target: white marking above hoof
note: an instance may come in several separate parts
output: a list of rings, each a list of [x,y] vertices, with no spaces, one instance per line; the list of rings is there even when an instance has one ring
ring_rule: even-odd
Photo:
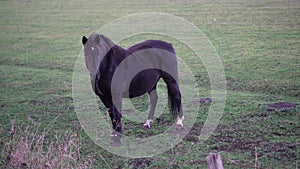
[[[182,118],[178,117],[176,124],[178,126],[179,126],[183,127],[183,123],[184,117],[183,115]]]
[[[117,137],[119,135],[115,134],[111,134],[110,137]]]
[[[143,125],[145,127],[151,128],[149,127],[151,127],[151,123],[154,121],[152,119],[148,119]]]

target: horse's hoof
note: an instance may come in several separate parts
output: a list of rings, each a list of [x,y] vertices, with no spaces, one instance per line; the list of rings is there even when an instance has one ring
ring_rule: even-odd
[[[175,127],[176,130],[180,130],[183,129],[183,125],[179,124],[176,124]]]
[[[183,115],[180,119],[179,116],[176,123],[176,126],[183,128],[183,123],[184,117]]]
[[[121,135],[119,134],[112,134],[111,137],[112,143],[111,141],[111,146],[117,147],[121,146]]]
[[[113,141],[112,143],[111,141],[111,146],[116,147],[120,147],[121,145],[121,141]]]
[[[120,142],[122,135],[119,133],[112,133],[110,136],[111,140],[115,142],[115,141],[119,141]]]
[[[148,126],[143,125],[142,128],[143,130],[147,130],[151,128]]]
[[[152,119],[148,119],[143,125],[143,129],[147,129],[151,128],[151,123],[154,121]]]

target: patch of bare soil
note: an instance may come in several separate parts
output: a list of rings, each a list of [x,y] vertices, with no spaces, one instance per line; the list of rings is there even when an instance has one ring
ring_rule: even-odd
[[[266,140],[259,136],[255,138],[249,138],[246,133],[240,133],[237,131],[226,129],[229,126],[221,126],[217,129],[216,133],[220,133],[217,137],[212,137],[211,142],[215,145],[213,148],[218,151],[225,151],[229,152],[244,151],[250,152],[253,155],[255,155],[255,148],[259,148],[259,152],[258,152],[260,156],[267,155],[272,157],[278,160],[286,159],[297,158],[297,149],[299,149],[300,142],[296,142],[296,143],[284,141],[275,143],[272,142],[272,140]]]
[[[264,144],[261,148],[262,154],[271,154],[273,158],[278,159],[276,160],[289,159],[297,158],[297,149],[299,149],[300,143],[300,142],[296,143],[282,142],[278,143],[268,143]]]
[[[132,167],[136,169],[139,168],[139,169],[141,168],[145,168],[149,167],[152,163],[153,162],[149,159],[151,158],[140,158],[136,159],[133,159],[129,160],[128,165],[128,167]]]
[[[199,141],[198,136],[200,135],[202,127],[203,126],[197,123],[195,123],[189,132],[185,137],[184,139],[188,141],[193,142],[195,143]]]
[[[272,157],[279,160],[282,159],[293,158],[297,158],[297,149],[299,152],[299,148],[300,142],[295,142],[289,141],[285,139],[275,141],[271,138],[278,137],[286,138],[290,137],[294,137],[298,127],[295,127],[295,122],[291,121],[284,121],[278,120],[278,123],[269,123],[274,120],[270,121],[272,112],[296,112],[298,105],[294,103],[284,102],[279,102],[275,103],[270,103],[257,106],[264,111],[254,113],[250,113],[244,116],[241,115],[238,119],[234,119],[234,120],[231,124],[223,125],[219,125],[215,132],[217,135],[211,137],[210,142],[214,149],[218,151],[228,151],[232,152],[237,151],[246,151],[251,153],[254,155],[256,147],[261,155],[267,154]],[[289,114],[285,114],[285,116]]]
[[[298,106],[297,104],[288,102],[276,102],[278,103],[274,103],[262,104],[258,106],[258,107],[264,110],[271,112],[276,111],[283,112],[287,112],[295,110]]]

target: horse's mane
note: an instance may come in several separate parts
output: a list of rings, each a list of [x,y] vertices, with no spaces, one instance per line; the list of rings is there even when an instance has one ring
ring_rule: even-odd
[[[113,56],[112,54],[111,56],[112,58],[112,56],[115,57],[116,60],[119,64],[126,56],[127,58],[128,52],[126,51],[127,50],[117,45],[116,45],[111,48]]]
[[[100,38],[102,38],[108,46],[109,48],[107,52],[106,56],[113,57],[114,57],[119,64],[128,54],[127,50],[117,45],[111,40],[105,36],[104,35],[100,35]]]

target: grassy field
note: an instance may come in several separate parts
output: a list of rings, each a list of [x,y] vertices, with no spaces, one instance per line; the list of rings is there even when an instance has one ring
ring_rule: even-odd
[[[56,167],[125,168],[207,168],[205,156],[210,152],[220,153],[225,168],[252,168],[258,164],[257,168],[297,168],[300,164],[300,117],[299,108],[284,112],[278,111],[267,112],[258,105],[285,101],[300,104],[300,4],[299,0],[225,1],[194,0],[190,1],[79,1],[28,1],[2,0],[0,4],[0,27],[1,31],[0,72],[0,168],[13,167],[13,162],[8,163],[9,151],[17,154],[18,144],[27,137],[35,148],[27,149],[30,158],[24,156],[23,163],[31,168],[44,156],[48,155],[45,161],[41,161],[46,168],[47,159],[58,160],[50,155],[59,156],[55,151],[48,151],[52,142],[56,147],[65,146],[72,140],[74,144],[70,151],[64,153],[74,158],[70,163]],[[90,35],[104,25],[120,17],[137,12],[163,12],[182,17],[193,23],[207,35],[221,58],[225,70],[227,82],[227,98],[224,114],[218,127],[208,141],[201,143],[196,139],[205,120],[209,105],[199,105],[197,120],[189,134],[173,149],[154,157],[135,159],[124,158],[110,153],[94,144],[81,128],[76,116],[72,99],[72,77],[76,59],[82,48],[81,37]],[[160,131],[169,117],[166,113],[157,118],[152,129],[145,131],[140,128],[140,124],[132,123],[124,124],[127,134],[152,134]],[[199,97],[209,97],[210,85],[207,73],[201,62],[192,67],[198,84],[201,88]],[[191,55],[187,47],[169,38],[173,43],[178,55],[186,60]],[[129,46],[146,38],[166,38],[149,35],[132,38],[122,42],[122,46]],[[39,135],[43,136],[44,146],[39,146]]]

